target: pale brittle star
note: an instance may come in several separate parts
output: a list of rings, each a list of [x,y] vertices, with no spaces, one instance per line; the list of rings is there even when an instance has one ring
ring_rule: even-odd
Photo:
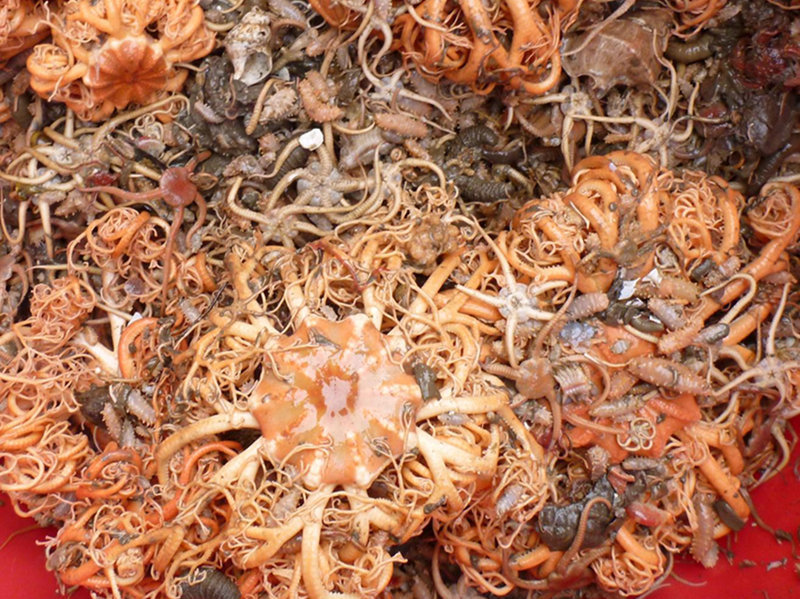
[[[518,368],[518,362],[515,350],[514,341],[516,328],[533,320],[548,321],[554,318],[555,314],[539,308],[538,296],[545,292],[566,286],[567,281],[548,281],[540,284],[532,283],[528,285],[517,282],[509,264],[502,252],[477,223],[474,223],[486,241],[496,254],[503,273],[504,281],[503,287],[494,295],[479,291],[460,285],[455,285],[459,291],[497,308],[500,313],[506,320],[504,338],[509,364],[512,368]]]

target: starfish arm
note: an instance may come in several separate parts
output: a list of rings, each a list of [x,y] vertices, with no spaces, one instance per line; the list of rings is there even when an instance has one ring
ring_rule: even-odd
[[[495,307],[499,308],[504,307],[506,303],[503,299],[460,285],[456,285],[456,289],[474,298],[478,299]]]
[[[554,314],[549,312],[529,307],[524,307],[517,311],[520,322],[526,322],[531,319],[548,321],[554,319]]]

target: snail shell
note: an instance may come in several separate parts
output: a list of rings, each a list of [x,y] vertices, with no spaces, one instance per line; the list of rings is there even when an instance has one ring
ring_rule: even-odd
[[[254,6],[242,19],[241,22],[231,29],[224,39],[224,47],[234,69],[234,79],[242,82],[247,85],[254,85],[266,79],[272,68],[272,57],[269,44],[271,38],[270,19],[266,12]]]

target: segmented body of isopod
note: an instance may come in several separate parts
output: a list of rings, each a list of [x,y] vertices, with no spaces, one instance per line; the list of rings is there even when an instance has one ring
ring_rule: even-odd
[[[662,276],[657,288],[657,292],[660,297],[667,299],[676,299],[688,301],[696,301],[698,294],[698,289],[696,284],[681,278],[669,276]]]
[[[714,515],[709,500],[697,493],[692,502],[695,509],[697,521],[697,527],[695,528],[690,549],[691,555],[705,567],[708,568],[714,567],[718,559],[719,549],[713,537],[714,523]]]
[[[570,305],[566,312],[567,318],[571,320],[578,320],[592,315],[608,308],[609,304],[609,299],[607,294],[598,292],[584,294],[576,297]]]
[[[460,412],[448,411],[450,412],[445,412],[438,415],[437,418],[443,424],[447,426],[461,426],[469,420],[469,416]]]
[[[704,394],[710,391],[708,383],[701,377],[695,374],[685,366],[663,358],[639,357],[632,359],[628,366],[628,370],[643,381],[675,391],[696,394]]]
[[[589,398],[593,393],[595,389],[591,381],[582,367],[571,363],[570,365],[560,366],[553,370],[553,375],[562,393],[563,401],[585,400]]]
[[[101,413],[103,422],[106,428],[106,429],[113,439],[119,441],[122,435],[123,425],[123,421],[119,414],[112,403],[108,402],[103,407]]]
[[[627,415],[638,411],[647,403],[648,397],[639,395],[627,395],[613,401],[607,401],[600,404],[589,409],[589,414],[594,417],[599,418],[613,418]]]
[[[340,158],[340,167],[346,171],[360,164],[372,160],[374,149],[380,147],[382,151],[384,146],[389,149],[390,144],[386,142],[381,129],[375,128],[363,133],[359,133],[348,137],[348,144],[342,148]]]
[[[625,370],[617,370],[611,375],[608,393],[608,400],[613,401],[619,399],[629,392],[632,387],[637,383],[638,379],[630,373]]]
[[[668,329],[675,330],[680,328],[685,325],[686,321],[682,307],[678,304],[659,298],[652,298],[648,300],[647,307]]]
[[[653,458],[638,456],[632,456],[625,458],[622,462],[623,469],[630,472],[641,471],[651,471],[657,475],[666,475],[666,469],[662,460]]]
[[[389,113],[378,113],[374,115],[375,124],[381,129],[395,133],[403,137],[408,137],[423,138],[427,136],[429,131],[428,127],[422,122],[409,116],[403,114]]]
[[[698,334],[703,327],[703,322],[699,320],[695,320],[678,329],[665,334],[660,337],[658,344],[659,352],[667,355],[680,350],[692,344]]]
[[[131,447],[135,446],[137,441],[134,427],[131,421],[127,419],[122,421],[122,426],[120,435],[118,440],[120,447]]]
[[[496,512],[499,517],[501,517],[514,507],[519,501],[524,491],[524,487],[520,484],[514,483],[505,489],[497,500],[495,506]]]
[[[156,413],[149,401],[145,399],[142,393],[136,389],[132,389],[127,394],[125,406],[128,412],[139,419],[143,423],[149,425],[155,424],[156,418]]]
[[[589,476],[592,481],[596,481],[607,473],[610,456],[609,452],[601,446],[596,445],[589,448],[586,454],[589,467]]]

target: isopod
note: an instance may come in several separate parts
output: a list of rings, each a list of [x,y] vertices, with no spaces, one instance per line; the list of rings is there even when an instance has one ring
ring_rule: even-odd
[[[713,568],[717,561],[719,552],[718,547],[713,537],[714,523],[713,513],[709,502],[698,495],[694,495],[693,502],[697,518],[697,526],[694,532],[690,549],[691,555],[706,568]]]
[[[607,473],[610,456],[609,452],[601,446],[595,445],[587,449],[586,456],[589,466],[589,476],[592,481],[597,481],[604,475]]]
[[[145,399],[140,391],[133,389],[127,394],[126,401],[126,410],[131,414],[135,416],[143,423],[149,425],[155,424],[156,420],[156,413],[151,404]]]
[[[625,370],[617,370],[611,375],[608,393],[608,400],[613,401],[620,398],[630,391],[630,389],[637,383],[637,378]]]
[[[377,113],[373,117],[377,126],[382,129],[398,134],[403,137],[423,138],[427,136],[429,131],[428,126],[418,120],[403,114],[383,113]]]
[[[340,167],[344,170],[348,170],[362,163],[362,161],[371,159],[374,151],[376,147],[380,147],[382,151],[391,145],[385,141],[381,129],[375,128],[363,133],[359,133],[348,137],[348,144],[342,149],[340,159]]]
[[[660,280],[657,287],[657,291],[660,297],[668,299],[678,299],[692,302],[697,300],[698,296],[698,288],[694,283],[680,278],[664,275]]]
[[[193,575],[191,583],[186,582],[181,585],[181,599],[240,599],[242,595],[234,582],[224,574],[218,570],[207,567],[198,569]]]
[[[660,353],[667,355],[680,350],[691,344],[704,325],[701,320],[696,320],[678,329],[661,336],[658,343],[658,348]]]
[[[109,402],[104,405],[101,412],[102,416],[102,419],[106,429],[113,439],[119,441],[123,431],[123,422],[113,404]]]
[[[186,319],[190,324],[194,324],[200,320],[202,316],[201,312],[195,307],[194,307],[189,299],[184,298],[178,304],[181,311]]]
[[[590,415],[597,418],[612,418],[622,416],[636,412],[642,408],[647,403],[648,397],[639,395],[626,395],[616,400],[603,402],[602,404],[589,408]]]
[[[581,295],[573,300],[566,312],[567,318],[571,320],[578,320],[602,311],[608,308],[609,304],[609,299],[606,293],[594,292]]]
[[[686,322],[682,307],[679,305],[660,298],[652,298],[648,300],[647,307],[668,329],[675,330],[684,326]]]
[[[631,456],[624,459],[622,463],[623,469],[629,472],[643,471],[647,471],[657,476],[666,476],[666,469],[663,461],[658,459],[640,456]]]
[[[297,89],[306,112],[311,119],[317,122],[328,122],[336,120],[342,116],[343,111],[339,106],[328,104],[328,101],[334,97],[326,79],[317,71],[308,71],[305,78],[298,83]]]
[[[525,488],[522,485],[515,483],[505,489],[497,500],[495,505],[495,509],[498,517],[501,517],[514,507],[519,501]]]
[[[695,374],[685,366],[663,358],[637,357],[629,363],[628,370],[643,381],[662,387],[680,392],[696,394],[705,394],[710,392],[710,388],[707,382],[701,377]]]
[[[126,419],[123,420],[120,435],[118,440],[120,447],[134,447],[136,444],[136,436],[134,427],[130,420]]]

